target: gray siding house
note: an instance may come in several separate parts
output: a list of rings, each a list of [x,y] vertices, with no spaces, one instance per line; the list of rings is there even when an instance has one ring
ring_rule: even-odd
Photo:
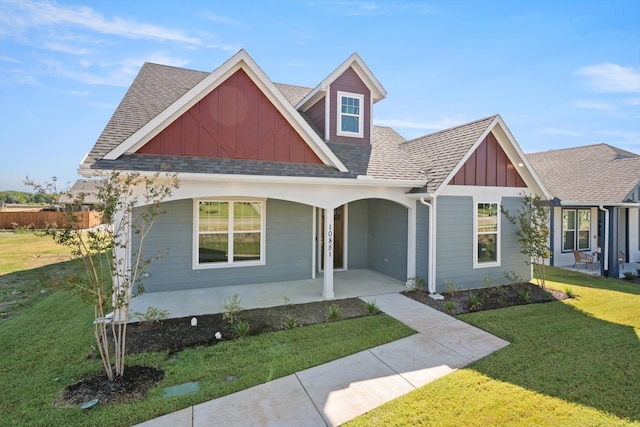
[[[599,266],[603,275],[617,278],[624,264],[640,262],[640,156],[605,144],[591,145],[529,154],[528,158],[552,196],[551,226],[552,236],[551,246],[553,253],[550,265],[567,266],[575,263],[574,251],[582,252],[592,257],[595,265]]]
[[[500,213],[500,208],[516,209],[523,193],[546,195],[544,188],[501,117],[496,115],[412,140],[406,140],[391,128],[374,126],[373,107],[387,96],[384,88],[357,54],[353,54],[315,87],[300,87],[273,83],[243,49],[211,73],[145,63],[94,146],[80,164],[80,173],[87,178],[113,169],[151,174],[164,165],[179,176],[180,186],[165,204],[166,214],[159,219],[146,242],[146,249],[170,248],[166,257],[150,265],[145,283],[146,292],[203,288],[309,279],[322,272],[324,298],[334,298],[334,270],[369,269],[411,285],[420,276],[431,294],[445,289],[447,280],[465,287],[480,287],[487,275],[496,283],[504,282],[504,272],[514,272],[525,280],[531,280],[531,268],[519,251],[514,228]]]

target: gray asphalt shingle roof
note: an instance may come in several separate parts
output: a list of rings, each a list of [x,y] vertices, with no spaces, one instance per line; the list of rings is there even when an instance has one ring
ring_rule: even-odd
[[[176,172],[294,176],[354,178],[360,175],[368,175],[379,179],[430,180],[429,192],[439,186],[490,123],[495,116],[408,141],[389,127],[374,127],[371,145],[344,144],[327,142],[328,146],[350,171],[344,174],[329,166],[256,161],[131,154],[123,155],[115,161],[102,158],[209,75],[209,73],[149,63],[145,63],[83,164],[95,169],[118,169],[154,171],[164,164]],[[295,107],[313,88],[273,83],[283,96]],[[422,170],[429,170],[426,178]],[[306,120],[306,116],[301,113],[301,117]]]
[[[595,204],[618,203],[625,201],[629,194],[640,182],[640,156],[605,144],[593,145],[528,154],[527,158],[553,197],[566,201]]]
[[[89,165],[101,158],[120,144],[210,74],[209,73],[150,63],[145,63],[138,74],[84,162]]]
[[[444,180],[480,138],[497,116],[493,115],[485,118],[434,133],[402,143],[399,147],[411,156],[420,171],[424,171],[428,182],[426,190],[432,192],[443,184]]]

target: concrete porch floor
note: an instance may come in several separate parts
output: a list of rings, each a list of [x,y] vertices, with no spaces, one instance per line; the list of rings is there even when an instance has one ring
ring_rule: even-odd
[[[557,266],[559,268],[570,270],[592,275],[600,275],[600,265],[598,264],[592,268],[588,267],[580,266],[573,267],[573,265],[569,265]],[[628,272],[635,273],[640,269],[640,263],[625,263],[624,267],[620,267],[619,278],[624,278],[624,273]]]
[[[224,312],[224,301],[236,294],[241,298],[241,305],[243,309],[271,307],[285,304],[285,296],[289,304],[297,304],[324,300],[322,295],[323,287],[323,279],[321,273],[314,279],[265,283],[173,291],[157,292],[147,292],[131,300],[130,312],[145,312],[149,306],[168,311],[170,318],[176,318],[218,313]],[[339,271],[334,272],[334,287],[335,299],[342,299],[354,297],[360,297],[366,301],[368,297],[385,294],[401,292],[408,289],[404,283],[374,271],[363,269]]]

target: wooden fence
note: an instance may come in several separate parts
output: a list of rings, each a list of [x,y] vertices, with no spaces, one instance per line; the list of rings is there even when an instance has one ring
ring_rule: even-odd
[[[55,224],[60,225],[66,222],[65,213],[61,212],[42,211],[36,212],[0,212],[0,229],[31,228],[45,228]],[[101,224],[101,213],[93,211],[87,212],[75,212],[78,222],[79,227],[84,229],[93,227]]]

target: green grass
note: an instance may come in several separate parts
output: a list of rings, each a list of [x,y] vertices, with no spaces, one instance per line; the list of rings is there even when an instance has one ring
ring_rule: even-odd
[[[49,236],[41,237],[28,230],[14,233],[0,233],[0,323],[18,314],[38,301],[51,294],[42,284],[40,279],[45,276],[49,277],[56,274],[63,274],[76,267],[71,258],[70,248],[59,246]]]
[[[511,341],[511,345],[469,366],[391,402],[351,422],[348,426],[391,425],[436,425],[441,426],[532,425],[593,426],[640,425],[640,303],[640,285],[551,268],[547,280],[547,287],[562,290],[569,284],[578,297],[560,302],[527,305],[464,315],[460,319]]]
[[[311,326],[224,342],[211,347],[202,347],[184,350],[172,359],[161,353],[135,355],[127,359],[127,365],[139,364],[165,369],[165,377],[161,384],[150,391],[148,398],[133,404],[103,405],[86,412],[74,407],[59,406],[59,398],[65,387],[78,381],[87,374],[101,372],[99,359],[86,359],[93,352],[92,309],[81,304],[78,299],[63,292],[57,292],[17,316],[0,325],[0,385],[0,425],[23,426],[49,426],[54,425],[77,426],[127,426],[265,382],[375,346],[413,334],[413,330],[385,315],[372,316]],[[190,381],[200,381],[200,390],[194,394],[168,399],[162,398],[162,388]],[[229,375],[237,377],[236,382],[224,382],[223,378]]]

